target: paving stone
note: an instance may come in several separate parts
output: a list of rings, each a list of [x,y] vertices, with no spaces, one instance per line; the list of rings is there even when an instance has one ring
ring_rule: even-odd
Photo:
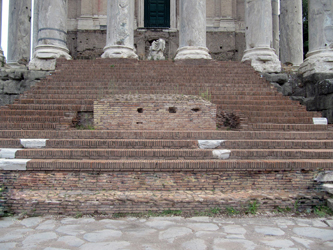
[[[189,223],[187,224],[186,225],[186,226],[196,231],[215,231],[219,229],[219,228],[216,224],[210,223]]]
[[[255,227],[255,231],[258,233],[264,234],[265,235],[276,236],[280,236],[286,234],[281,229],[273,227]]]
[[[10,243],[0,243],[0,249],[3,250],[8,250],[12,249],[16,247],[17,243],[13,242],[8,242]]]
[[[312,222],[312,226],[317,227],[328,227],[328,226],[324,221],[323,219],[313,219]]]
[[[333,242],[325,242],[324,245],[326,245],[328,247],[332,247],[333,249]]]
[[[95,222],[95,219],[93,218],[78,218],[80,219],[72,218],[66,218],[60,221],[62,222],[60,223],[65,224],[83,224]]]
[[[292,220],[288,218],[289,219],[278,219],[277,218],[276,223],[279,227],[284,226],[292,226],[296,224],[292,221]]]
[[[292,239],[298,243],[302,244],[304,247],[309,248],[310,248],[310,245],[314,242],[312,241],[307,239],[295,237],[291,237]]]
[[[31,229],[17,229],[9,232],[3,236],[0,236],[0,242],[15,240],[23,237],[30,232],[34,231]]]
[[[246,232],[246,230],[242,227],[238,225],[227,225],[229,226],[224,226],[223,228],[225,232],[225,233],[234,234],[245,234]]]
[[[260,241],[263,243],[267,245],[268,246],[282,248],[287,248],[293,246],[294,244],[293,242],[289,240],[279,239],[277,240],[272,240]]]
[[[165,229],[167,227],[175,225],[175,223],[174,222],[166,221],[149,221],[145,223],[147,226],[158,229]]]
[[[57,223],[53,220],[48,220],[40,224],[39,225],[36,229],[39,230],[51,230],[55,228],[56,224]]]
[[[74,235],[81,234],[86,233],[84,232],[86,231],[82,230],[82,226],[78,225],[68,225],[64,226],[61,226],[55,230],[60,233],[76,236]]]
[[[217,233],[219,237],[224,236],[228,235],[227,234],[219,232],[213,231],[199,231],[195,233],[195,236],[198,237],[203,237],[207,238],[208,236],[208,238],[213,237],[215,238]]]
[[[74,236],[63,236],[58,239],[58,241],[63,242],[70,246],[74,247],[78,247],[85,243],[86,242]]]
[[[9,217],[10,218],[2,218],[0,221],[0,228],[6,228],[12,226],[15,222],[15,220]]]
[[[201,217],[192,217],[187,220],[191,221],[204,222],[209,222],[211,221],[210,217],[204,216]]]
[[[150,229],[140,228],[140,230],[136,229],[137,230],[133,230],[135,229],[125,232],[132,236],[139,237],[141,237],[150,236],[156,232],[158,231],[154,229]]]
[[[326,220],[326,223],[331,227],[333,227],[333,220]],[[0,226],[1,228],[1,224]]]
[[[44,250],[69,250],[71,249],[58,248],[47,247],[47,248],[42,249]]]
[[[20,223],[25,226],[28,227],[34,227],[38,225],[43,219],[40,217],[30,217],[32,218],[27,218],[22,220]]]
[[[40,233],[31,235],[25,238],[25,240],[21,243],[25,246],[24,247],[38,246],[40,243],[54,239],[58,238],[57,237],[57,235],[53,232],[46,232],[44,233]]]
[[[333,240],[333,231],[329,229],[321,229],[310,227],[298,227],[293,229],[293,232],[300,236],[308,237],[313,238],[318,238],[324,241],[328,241]]]
[[[192,230],[188,228],[184,227],[172,227],[168,229],[159,233],[159,239],[162,240],[166,240],[171,243],[177,238],[182,237],[186,235],[188,235],[192,233]]]
[[[214,243],[213,250],[230,249],[235,249],[250,250],[254,250],[257,246],[256,244],[251,241],[246,240],[234,239],[228,239],[216,238],[215,240],[214,238]]]
[[[245,236],[240,234],[239,235],[235,234],[237,235],[227,235],[226,238],[229,239],[245,239]]]
[[[116,242],[112,242],[94,243],[87,243],[80,247],[81,250],[117,250],[124,249],[124,248],[129,246],[130,244],[129,242],[123,241],[114,241]]]
[[[122,232],[120,231],[108,229],[103,230],[97,231],[96,231],[92,233],[88,233],[83,236],[84,239],[90,242],[94,242],[105,241],[110,240],[110,238],[119,238],[122,234]]]
[[[207,248],[207,247],[204,240],[198,239],[193,239],[195,240],[188,241],[183,243],[182,246],[184,249],[189,250],[206,250]]]

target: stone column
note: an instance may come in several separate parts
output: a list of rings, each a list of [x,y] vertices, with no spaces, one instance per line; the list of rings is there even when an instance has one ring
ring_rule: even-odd
[[[306,77],[316,73],[333,74],[333,0],[309,0],[309,7],[308,5],[309,13],[309,51],[306,59],[299,69],[299,73],[303,74],[303,77]]]
[[[30,45],[31,23],[31,0],[11,0],[9,3],[9,11],[8,34],[8,38],[7,63],[13,67],[18,67],[27,65],[30,59]]]
[[[37,45],[35,49],[34,56],[33,60],[29,63],[29,68],[35,70],[54,70],[57,58],[63,57],[69,60],[71,59],[67,45],[67,0],[40,0],[42,1],[37,1],[38,5],[38,41]]]
[[[108,0],[107,19],[107,39],[106,44],[102,58],[132,58],[137,59],[138,57],[135,52],[134,43],[134,0]]]
[[[299,66],[303,61],[303,34],[302,11],[302,0],[292,0],[294,1],[286,0],[281,0],[280,4],[281,8],[280,21],[280,58],[281,62],[285,64],[290,63],[294,66]]]
[[[278,57],[280,56],[280,37],[279,13],[279,1],[277,0],[272,0],[272,9],[273,27],[273,47],[275,50]]]
[[[245,33],[246,37],[246,49],[242,61],[251,61],[251,65],[256,71],[263,72],[281,72],[281,65],[279,60],[276,54],[274,49],[271,47],[273,43],[272,38],[272,11],[271,0],[246,0],[246,11],[245,15],[246,31]]]
[[[34,10],[33,8],[34,15],[33,32],[33,38],[32,43],[33,47],[33,51],[35,51],[35,49],[38,43],[38,32],[39,28],[38,24],[39,20],[39,3],[37,3],[41,0],[34,0]]]
[[[175,60],[186,59],[211,59],[211,56],[209,55],[209,51],[206,46],[206,0],[183,0],[179,2],[180,6],[179,12],[180,18],[179,45],[176,55]]]
[[[0,67],[4,66],[5,62],[5,58],[3,52],[1,44],[1,36],[2,28],[1,30],[2,24],[2,0],[0,0]]]

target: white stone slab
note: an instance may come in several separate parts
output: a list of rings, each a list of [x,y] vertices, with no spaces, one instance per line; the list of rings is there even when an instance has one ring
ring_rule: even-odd
[[[313,118],[313,124],[318,125],[327,125],[328,123],[327,118]]]
[[[222,159],[225,160],[223,159],[228,159],[230,156],[231,151],[229,150],[213,150],[212,153],[214,158]]]
[[[222,143],[226,141],[224,140],[198,140],[198,145],[200,149],[212,149],[216,148],[222,144]]]
[[[0,159],[0,170],[21,170],[25,171],[26,169],[27,163],[32,159]]]
[[[333,194],[333,184],[324,184],[323,187],[323,189],[327,192],[331,194]]]
[[[1,148],[0,151],[0,158],[10,159],[14,159],[15,157],[16,152],[19,150],[20,150],[22,149],[6,148]]]
[[[25,148],[41,148],[46,147],[46,141],[49,139],[20,139],[20,141],[21,145]]]

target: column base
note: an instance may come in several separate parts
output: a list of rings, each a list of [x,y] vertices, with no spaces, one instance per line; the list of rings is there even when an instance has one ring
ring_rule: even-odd
[[[281,72],[281,64],[276,54],[274,49],[264,47],[266,48],[257,48],[246,50],[245,50],[242,62],[247,61],[251,61],[251,65],[256,71],[264,73],[268,73]]]
[[[307,57],[301,65],[298,72],[304,76],[302,77],[307,77],[314,74],[319,73],[329,74],[333,74],[333,50],[318,50],[311,52],[307,53]]]
[[[34,57],[30,62],[28,66],[30,70],[43,70],[47,71],[51,70],[55,70],[56,64],[56,59],[59,58],[63,57],[67,59],[67,60],[71,60],[73,58],[68,54],[69,50],[65,47],[56,46],[52,45],[38,45],[35,50]]]
[[[104,48],[104,52],[101,57],[104,58],[125,58],[134,59],[138,59],[138,57],[133,48],[125,46],[117,45],[111,45],[113,46],[108,46]]]
[[[208,49],[204,47],[190,46],[184,46],[186,47],[182,47],[177,50],[175,60],[192,59],[212,59],[210,55],[209,56],[209,51]]]

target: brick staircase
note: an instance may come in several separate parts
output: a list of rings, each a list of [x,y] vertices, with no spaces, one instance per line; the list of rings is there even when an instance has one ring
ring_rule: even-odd
[[[321,188],[312,179],[319,171],[333,170],[333,132],[330,126],[313,124],[312,117],[321,117],[318,113],[306,111],[304,107],[279,93],[247,64],[236,62],[194,61],[174,62],[166,61],[100,60],[74,61],[58,60],[56,71],[25,93],[13,104],[0,108],[0,154],[12,159],[0,160],[0,179],[7,188],[7,206],[14,212],[58,213],[73,214],[78,212],[93,213],[136,212],[152,210],[179,209],[189,211],[228,206],[241,207],[253,200],[258,200],[262,209],[269,208],[291,206],[298,200],[303,208],[325,203],[326,194],[316,192]],[[93,101],[113,94],[167,94],[206,95],[223,111],[232,112],[241,117],[241,127],[236,130],[221,129],[212,131],[84,130],[73,128],[78,112],[93,112]],[[200,149],[197,140],[220,140],[216,148]],[[21,139],[47,139],[41,144],[26,145]],[[228,156],[226,160],[217,159],[215,152],[221,152]]]

